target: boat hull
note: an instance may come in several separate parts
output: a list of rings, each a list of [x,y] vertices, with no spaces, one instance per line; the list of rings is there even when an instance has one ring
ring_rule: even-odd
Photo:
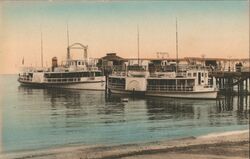
[[[147,96],[162,97],[176,98],[180,98],[197,99],[216,99],[217,97],[218,91],[197,91],[181,92],[151,92],[147,91],[145,95]]]
[[[105,89],[105,81],[86,82],[69,83],[63,83],[65,84],[59,83],[43,83],[27,82],[19,81],[21,85],[26,86],[32,87],[49,88],[57,88],[68,89],[72,89],[89,90],[97,90],[104,91]]]
[[[110,91],[110,93],[117,94],[133,95],[140,96],[144,96],[145,95],[145,91],[132,91],[128,90],[114,89],[109,89]]]

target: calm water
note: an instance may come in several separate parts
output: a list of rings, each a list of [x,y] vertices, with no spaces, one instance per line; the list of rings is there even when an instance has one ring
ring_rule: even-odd
[[[121,102],[121,97],[117,96],[106,99],[104,92],[95,91],[59,90],[37,89],[18,86],[20,85],[16,82],[17,76],[11,75],[2,75],[0,78],[0,102],[2,130],[2,139],[1,148],[2,153],[8,152],[65,146],[74,144],[91,145],[99,144],[108,145],[147,142],[202,135],[213,132],[218,132],[248,129],[249,105],[249,97],[233,98],[228,97],[220,100],[180,100],[160,98],[135,99],[129,98],[129,102],[125,103]]]

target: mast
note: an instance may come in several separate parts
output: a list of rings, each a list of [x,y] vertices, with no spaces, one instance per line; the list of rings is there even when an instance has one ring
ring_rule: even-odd
[[[70,54],[69,43],[69,36],[68,23],[67,24],[67,60],[71,59],[70,58]]]
[[[69,48],[69,36],[68,23],[67,24],[67,45]]]
[[[140,64],[140,59],[139,61],[140,55],[139,42],[139,28],[137,24],[137,47],[138,51],[137,49],[138,55],[138,67]]]
[[[43,67],[43,35],[41,30],[41,67]]]
[[[177,17],[176,19],[176,73],[178,73],[178,62],[179,64],[178,57],[178,28]]]

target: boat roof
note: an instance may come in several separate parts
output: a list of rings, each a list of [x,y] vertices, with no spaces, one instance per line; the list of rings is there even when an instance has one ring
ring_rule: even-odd
[[[166,80],[180,79],[197,79],[194,77],[149,77],[146,79],[153,79]]]
[[[167,77],[145,77],[146,79],[159,80],[168,80],[183,79],[191,79],[195,80],[197,78],[193,77],[173,77],[175,78]],[[109,77],[113,78],[111,77],[116,78],[124,78],[128,76],[116,75],[111,75]],[[135,78],[137,78],[136,76]]]

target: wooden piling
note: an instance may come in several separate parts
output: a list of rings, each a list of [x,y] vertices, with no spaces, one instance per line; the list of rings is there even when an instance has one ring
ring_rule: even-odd
[[[250,87],[249,89],[250,83],[250,72],[230,72],[216,71],[210,73],[210,77],[214,77],[216,79],[216,83],[219,87],[219,90],[223,92],[221,93],[235,93],[234,87],[238,87],[237,88],[236,92],[238,95],[243,94],[245,95],[246,93],[249,94],[250,92]]]
[[[249,93],[248,82],[248,80],[250,79],[246,78],[245,83],[245,89],[247,95]]]

